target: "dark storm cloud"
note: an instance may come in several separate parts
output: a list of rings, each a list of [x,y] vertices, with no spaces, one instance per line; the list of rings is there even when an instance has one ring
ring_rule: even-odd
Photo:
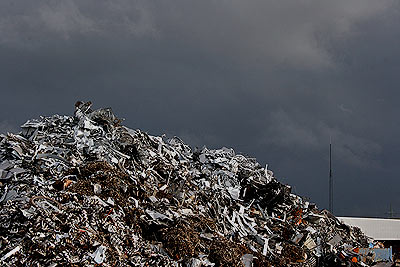
[[[333,139],[336,188],[336,209],[339,214],[382,216],[390,203],[400,208],[396,187],[387,184],[398,184],[396,177],[399,168],[395,159],[399,154],[399,127],[397,98],[399,94],[397,88],[399,66],[399,6],[393,1],[318,1],[314,0],[288,1],[100,1],[96,0],[56,1],[14,1],[0,2],[0,81],[2,100],[0,122],[0,131],[8,131],[29,118],[57,113],[71,114],[74,101],[78,99],[91,99],[96,107],[110,106],[121,116],[125,117],[127,125],[157,134],[178,135],[195,146],[207,145],[213,147],[230,146],[243,153],[256,156],[261,163],[268,163],[279,179],[292,185],[297,193],[308,196],[322,207],[327,206],[328,143]],[[376,194],[385,196],[384,200],[376,204],[369,203]]]

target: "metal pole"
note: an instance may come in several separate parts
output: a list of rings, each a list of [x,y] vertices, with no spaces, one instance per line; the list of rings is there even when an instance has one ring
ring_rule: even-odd
[[[332,167],[332,145],[330,141],[329,159],[329,168],[330,166],[329,175],[329,209],[332,214],[333,212],[333,184]]]

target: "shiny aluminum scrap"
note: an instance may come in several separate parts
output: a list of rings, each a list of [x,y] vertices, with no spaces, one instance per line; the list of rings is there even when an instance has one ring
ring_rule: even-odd
[[[133,130],[121,125],[121,120],[115,116],[110,108],[93,110],[90,102],[76,102],[74,116],[64,116],[56,115],[28,121],[23,125],[21,133],[0,135],[0,264],[4,266],[61,266],[65,265],[96,266],[222,266],[333,266],[348,263],[360,266],[366,266],[354,249],[366,246],[368,241],[360,230],[343,224],[327,211],[320,211],[315,205],[292,193],[290,187],[277,181],[270,170],[260,165],[255,159],[236,154],[233,149],[224,148],[213,150],[205,148],[194,150],[177,137],[169,139],[149,135],[139,130]]]

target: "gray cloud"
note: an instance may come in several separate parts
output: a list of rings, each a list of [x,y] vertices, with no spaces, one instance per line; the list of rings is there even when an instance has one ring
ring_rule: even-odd
[[[285,112],[281,110],[271,113],[267,121],[268,125],[264,139],[264,142],[269,145],[277,145],[289,149],[293,148],[310,151],[318,151],[318,153],[325,149],[328,143],[332,141],[335,151],[337,161],[347,164],[352,167],[361,168],[369,167],[380,168],[380,164],[377,159],[382,151],[382,147],[378,143],[359,136],[355,136],[338,128],[332,128],[322,122],[315,122],[311,126],[301,123],[309,118],[297,119],[292,118]]]
[[[353,113],[353,110],[349,108],[347,108],[342,104],[338,106],[339,109],[344,112],[349,113]]]
[[[0,41],[13,45],[42,44],[53,38],[69,39],[73,35],[91,35],[112,38],[117,33],[129,36],[159,36],[165,39],[175,35],[211,52],[235,57],[236,62],[251,64],[268,62],[274,64],[290,64],[298,68],[309,68],[332,67],[335,62],[324,41],[332,38],[344,39],[354,33],[353,25],[380,15],[390,6],[390,2],[362,1],[301,1],[294,3],[290,1],[252,1],[248,2],[236,1],[204,1],[197,3],[190,1],[166,1],[150,4],[146,1],[135,1],[117,0],[112,2],[88,0],[84,1],[70,0],[61,2],[57,1],[42,0],[28,5],[23,1],[3,1],[0,7],[5,11],[0,21]]]
[[[335,60],[329,50],[329,44],[325,43],[332,39],[345,39],[355,33],[354,26],[358,23],[383,14],[391,6],[390,2],[378,3],[371,1],[337,1],[333,2],[301,1],[294,3],[290,1],[252,1],[248,2],[238,1],[204,2],[195,4],[185,1],[180,1],[178,8],[165,8],[172,12],[156,15],[160,20],[176,23],[172,25],[174,29],[181,30],[185,37],[192,41],[201,44],[202,49],[208,49],[215,53],[234,55],[236,61],[247,64],[268,63],[269,66],[273,65],[288,64],[298,68],[308,68],[317,69],[321,67],[331,67]],[[187,22],[182,24],[181,20]]]
[[[13,124],[7,121],[0,121],[0,133],[7,134],[5,133],[11,132],[9,133],[14,133],[18,131],[18,128]]]
[[[53,39],[61,38],[67,40],[73,37],[80,37],[86,35],[94,35],[106,37],[110,37],[117,33],[125,35],[142,36],[156,36],[156,31],[151,14],[147,7],[146,1],[128,1],[124,0],[108,1],[77,1],[73,0],[61,1],[55,1],[39,0],[32,4],[27,4],[23,1],[3,1],[0,7],[6,11],[0,20],[0,40],[3,44],[28,46],[35,45],[41,45]]]

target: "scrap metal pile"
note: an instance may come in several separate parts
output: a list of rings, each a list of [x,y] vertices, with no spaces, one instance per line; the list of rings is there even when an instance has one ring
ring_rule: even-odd
[[[343,224],[327,211],[321,211],[313,204],[298,196],[291,193],[290,187],[277,181],[270,170],[261,166],[255,159],[236,154],[232,149],[225,148],[214,150],[207,149],[193,150],[178,138],[167,139],[124,127],[109,108],[92,111],[91,103],[76,102],[74,116],[64,116],[56,115],[26,122],[18,134],[0,135],[0,265],[14,266],[193,266],[333,266],[348,262],[355,265],[366,265],[358,261],[355,248],[367,246],[367,239],[360,230]]]

